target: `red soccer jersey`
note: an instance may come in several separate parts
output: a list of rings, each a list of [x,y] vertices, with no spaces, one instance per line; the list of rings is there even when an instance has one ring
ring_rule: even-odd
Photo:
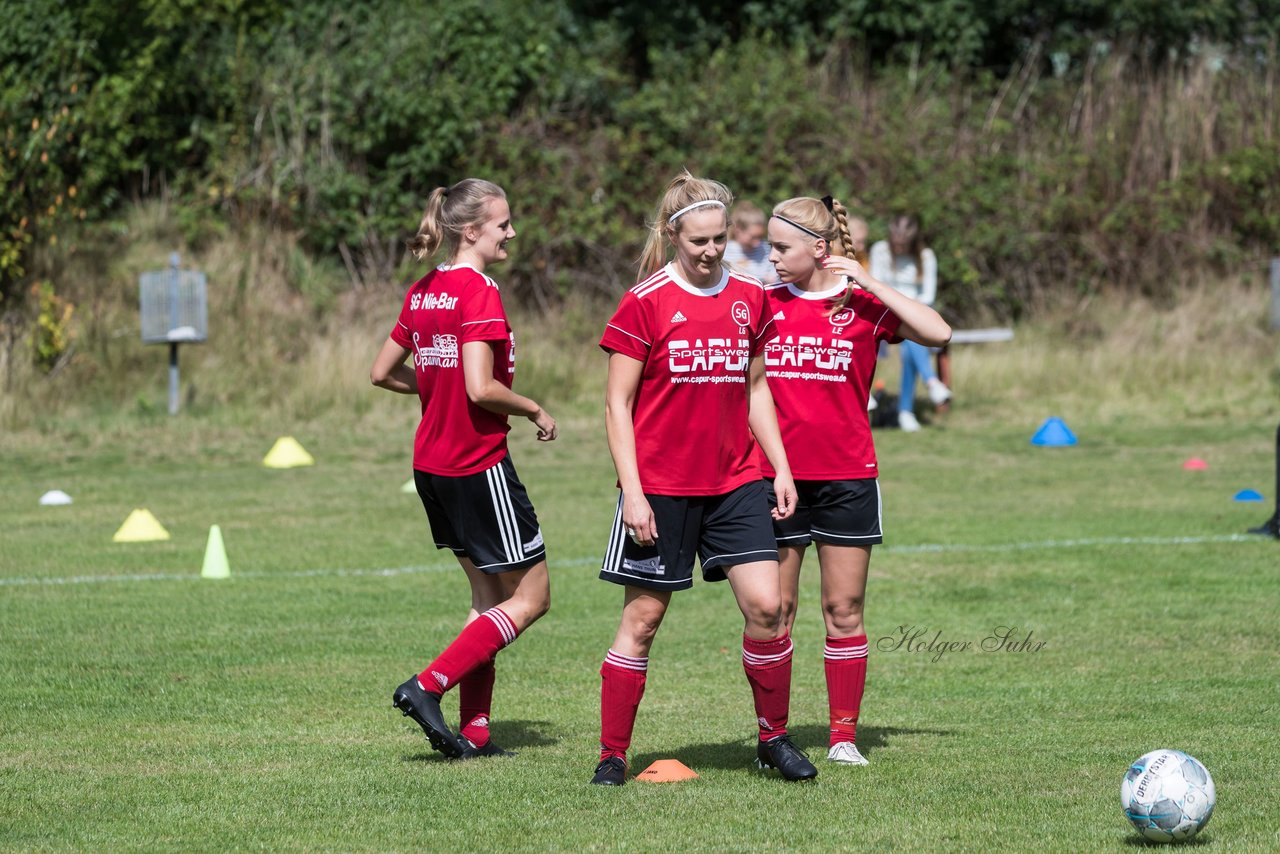
[[[879,475],[867,412],[868,395],[875,370],[879,342],[885,340],[895,341],[900,319],[876,298],[860,288],[854,290],[847,306],[834,314],[829,313],[847,286],[843,281],[838,288],[812,294],[781,283],[765,290],[775,321],[775,335],[765,347],[766,374],[775,403],[783,442],[795,480],[841,480],[875,478]],[[767,477],[775,474],[761,452],[758,459]]]
[[[461,355],[462,344],[473,341],[503,342],[494,349],[494,378],[510,389],[515,371],[515,341],[495,282],[471,267],[442,265],[414,284],[407,294],[399,319],[389,335],[393,341],[412,351],[422,415],[415,437],[414,469],[433,474],[459,476],[479,473],[500,462],[506,454],[507,417],[478,407],[467,398]]]
[[[632,413],[639,473],[644,492],[665,495],[722,495],[761,476],[753,455],[754,442],[748,426],[748,358],[762,354],[764,341],[772,334],[772,319],[761,283],[724,270],[718,284],[701,290],[682,280],[671,263],[626,292],[604,332],[599,346],[642,362],[644,366]]]

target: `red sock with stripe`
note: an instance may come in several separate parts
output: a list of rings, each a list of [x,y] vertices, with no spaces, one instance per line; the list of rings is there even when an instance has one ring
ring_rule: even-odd
[[[491,660],[486,664],[476,668],[466,675],[459,683],[460,734],[477,746],[482,746],[488,743],[490,736],[490,720],[493,688],[496,675],[495,663]]]
[[[766,641],[755,640],[743,635],[743,667],[752,690],[759,729],[759,739],[764,741],[787,733],[792,663],[792,643],[788,633],[779,638]]]
[[[601,712],[600,759],[616,756],[625,759],[626,752],[629,747],[639,704],[643,696],[647,677],[648,657],[632,657],[620,655],[610,648],[599,671],[602,678],[601,699]]]
[[[468,674],[492,660],[498,651],[515,640],[518,633],[514,623],[500,608],[495,607],[486,611],[466,626],[458,636],[418,677],[420,683],[427,692],[442,694],[463,680]]]
[[[856,742],[856,726],[865,683],[868,648],[866,634],[856,636],[840,638],[827,637],[824,649],[824,665],[828,694],[830,729],[830,747],[842,742]]]

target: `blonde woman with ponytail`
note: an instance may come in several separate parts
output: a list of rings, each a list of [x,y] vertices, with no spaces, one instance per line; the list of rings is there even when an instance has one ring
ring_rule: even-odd
[[[882,542],[878,472],[867,408],[880,342],[907,340],[938,347],[949,341],[951,329],[936,311],[870,276],[855,258],[847,211],[838,200],[801,197],[778,203],[768,226],[772,260],[782,281],[766,290],[777,333],[765,350],[766,373],[799,498],[795,514],[773,522],[780,558],[784,621],[789,632],[795,621],[801,564],[808,543],[816,543],[821,575],[822,609],[826,630],[824,658],[829,704],[829,760],[840,764],[866,765],[856,745],[856,726],[864,689],[868,644],[862,615],[872,545]],[[767,479],[774,475],[767,459],[760,460]]]
[[[549,609],[549,580],[542,535],[534,509],[510,459],[506,439],[509,415],[522,415],[535,425],[539,441],[553,441],[557,434],[557,423],[538,403],[513,391],[515,341],[496,282],[485,273],[489,265],[507,259],[507,243],[516,236],[504,191],[492,182],[471,178],[431,192],[418,232],[407,245],[423,261],[444,249],[445,260],[410,287],[398,319],[370,370],[373,384],[394,392],[419,396],[422,410],[413,455],[414,478],[437,548],[452,550],[471,584],[471,601],[462,632],[420,673],[409,678],[393,692],[393,705],[421,726],[433,748],[449,759],[510,755],[495,744],[489,734],[496,655]],[[460,731],[455,734],[446,722],[440,704],[444,692],[459,687]]]
[[[647,676],[649,650],[674,592],[692,587],[695,551],[705,581],[727,580],[744,619],[742,661],[752,693],[758,730],[757,767],[778,770],[786,780],[812,779],[818,772],[787,736],[791,669],[791,640],[781,623],[781,593],[771,519],[790,516],[795,498],[762,361],[763,348],[774,330],[761,282],[732,272],[723,265],[732,195],[721,183],[683,173],[670,182],[660,201],[641,260],[639,283],[623,296],[599,343],[609,355],[605,426],[621,492],[600,578],[624,586],[621,623],[602,664],[600,757],[592,784],[617,786],[627,779],[626,755]],[[757,442],[776,474],[770,499],[753,455]]]

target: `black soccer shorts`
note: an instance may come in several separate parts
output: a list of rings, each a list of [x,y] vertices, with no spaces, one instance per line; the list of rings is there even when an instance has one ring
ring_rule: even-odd
[[[798,504],[796,512],[788,519],[772,522],[778,546],[806,547],[812,540],[843,546],[875,545],[883,542],[881,519],[881,499],[877,478],[826,481],[816,480],[797,480]],[[765,479],[767,499],[771,507],[776,505],[772,481]]]
[[[695,554],[700,562],[704,581],[722,581],[726,579],[725,570],[731,566],[778,558],[763,481],[752,481],[726,494],[715,496],[671,496],[646,494],[657,524],[658,538],[653,546],[639,546],[627,535],[622,520],[622,500],[620,495],[607,550],[600,573],[600,579],[620,584],[658,590],[678,590],[691,588]]]
[[[545,559],[545,548],[535,510],[508,454],[498,464],[478,474],[455,477],[414,471],[415,484],[427,514],[435,545],[471,560],[476,567],[488,575],[528,568]]]

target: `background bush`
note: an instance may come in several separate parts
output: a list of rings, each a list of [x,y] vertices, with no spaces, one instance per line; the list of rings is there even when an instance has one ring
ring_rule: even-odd
[[[0,0],[0,177],[0,329],[10,365],[48,313],[32,295],[45,289],[79,310],[69,325],[88,324],[104,309],[102,273],[131,223],[130,204],[151,199],[177,249],[238,240],[248,260],[237,275],[236,294],[252,286],[267,232],[287,243],[284,281],[313,317],[332,324],[344,289],[357,293],[415,275],[403,249],[430,188],[472,174],[490,176],[508,188],[520,237],[502,276],[514,298],[530,307],[563,310],[570,295],[615,294],[633,279],[647,215],[666,180],[682,166],[719,178],[762,207],[791,195],[833,193],[870,220],[874,237],[897,210],[919,212],[940,261],[943,307],[955,321],[1016,320],[1068,294],[1087,296],[1105,288],[1164,300],[1198,279],[1259,270],[1280,244],[1280,77],[1276,49],[1280,2],[999,2],[979,6],[932,0],[900,5],[857,0],[685,3],[674,9],[641,2],[433,0],[407,4],[387,0],[82,2],[56,8],[35,0]],[[114,287],[127,309],[135,269]],[[102,252],[97,271],[73,256]]]

